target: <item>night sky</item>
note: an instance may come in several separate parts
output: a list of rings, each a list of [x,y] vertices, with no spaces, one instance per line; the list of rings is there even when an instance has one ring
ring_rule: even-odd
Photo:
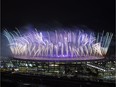
[[[56,25],[61,26],[67,26],[65,27],[72,26],[85,26],[95,31],[101,31],[106,30],[104,31],[114,32],[115,11],[115,5],[114,1],[116,0],[61,0],[55,1],[57,0],[2,0],[2,28],[6,28],[11,30],[17,27],[19,28],[26,25],[31,25],[35,27],[36,27],[42,24]]]
[[[57,0],[59,1],[54,0],[50,1],[52,0],[2,0],[2,31],[5,27],[6,28],[10,31],[12,31],[16,28],[15,27],[19,28],[23,26],[32,25],[30,26],[37,27],[42,25],[46,25],[46,24],[51,26],[55,25],[56,26],[63,26],[67,27],[74,26],[81,26],[89,28],[93,31],[97,32],[106,31],[114,33],[115,31],[115,0]],[[7,55],[11,54],[9,49],[8,48],[8,41],[5,40],[5,37],[2,36],[2,55]],[[113,42],[113,46],[115,46],[114,44]],[[6,50],[7,48],[7,52]]]

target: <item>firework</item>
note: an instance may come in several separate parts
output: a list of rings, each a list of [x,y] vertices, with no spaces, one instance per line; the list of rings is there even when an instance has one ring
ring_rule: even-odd
[[[4,34],[7,38],[9,42],[9,46],[12,53],[15,58],[29,59],[42,60],[86,60],[99,59],[104,58],[108,50],[113,34],[108,32],[105,35],[103,31],[101,34],[99,32],[96,36],[94,33],[87,33],[84,31],[79,30],[73,31],[59,31],[55,30],[54,32],[51,31],[47,32],[49,31],[40,32],[35,29],[34,31],[29,33],[23,34],[20,33],[19,30],[12,32],[13,33],[6,31],[8,30],[4,30]]]

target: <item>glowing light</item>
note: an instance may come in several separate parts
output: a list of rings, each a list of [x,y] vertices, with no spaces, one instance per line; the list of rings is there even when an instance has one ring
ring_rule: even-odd
[[[48,65],[51,66],[59,66],[55,64],[50,64],[52,65]]]
[[[102,68],[89,64],[86,64],[89,66],[97,69],[105,72],[106,70]]]
[[[9,46],[11,50],[14,57],[20,57],[36,58],[41,59],[48,58],[46,59],[54,58],[58,60],[65,58],[65,59],[72,58],[72,59],[74,58],[77,60],[88,60],[93,59],[95,56],[95,59],[105,56],[107,52],[113,35],[112,33],[108,33],[108,31],[105,35],[104,32],[101,34],[100,33],[96,36],[95,34],[91,33],[89,33],[89,34],[83,31],[78,30],[78,31],[73,32],[69,31],[65,31],[61,32],[61,31],[48,32],[39,32],[36,30],[32,32],[25,34],[25,35],[20,33],[19,30],[12,32],[14,33],[9,32],[6,30],[4,30],[4,34],[8,40],[9,42]],[[90,57],[92,58],[87,58]]]

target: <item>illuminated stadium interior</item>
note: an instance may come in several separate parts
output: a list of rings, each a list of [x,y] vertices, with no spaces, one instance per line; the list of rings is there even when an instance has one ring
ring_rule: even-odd
[[[78,29],[74,31],[63,31],[58,30],[52,31],[39,31],[36,29],[30,32],[25,33],[21,33],[17,28],[17,31],[12,32],[12,33],[6,30],[4,30],[4,34],[8,40],[9,42],[9,46],[14,58],[24,59],[35,60],[56,60],[60,61],[65,60],[65,61],[69,60],[90,60],[103,59],[107,53],[109,47],[113,34],[108,32],[107,33],[101,32],[103,33],[98,33],[97,35],[92,32],[89,32],[89,33],[83,30],[80,30]]]

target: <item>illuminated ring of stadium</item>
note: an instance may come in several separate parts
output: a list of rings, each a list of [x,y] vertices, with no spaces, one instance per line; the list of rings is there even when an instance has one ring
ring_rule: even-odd
[[[27,57],[25,57],[19,56],[21,57],[15,56],[14,57],[15,59],[28,60],[32,60],[45,61],[80,61],[93,60],[100,60],[105,58],[103,57],[98,57],[92,56],[90,57],[91,56],[87,57],[75,58],[42,58],[38,57],[40,58],[36,57],[29,57],[31,58]]]

